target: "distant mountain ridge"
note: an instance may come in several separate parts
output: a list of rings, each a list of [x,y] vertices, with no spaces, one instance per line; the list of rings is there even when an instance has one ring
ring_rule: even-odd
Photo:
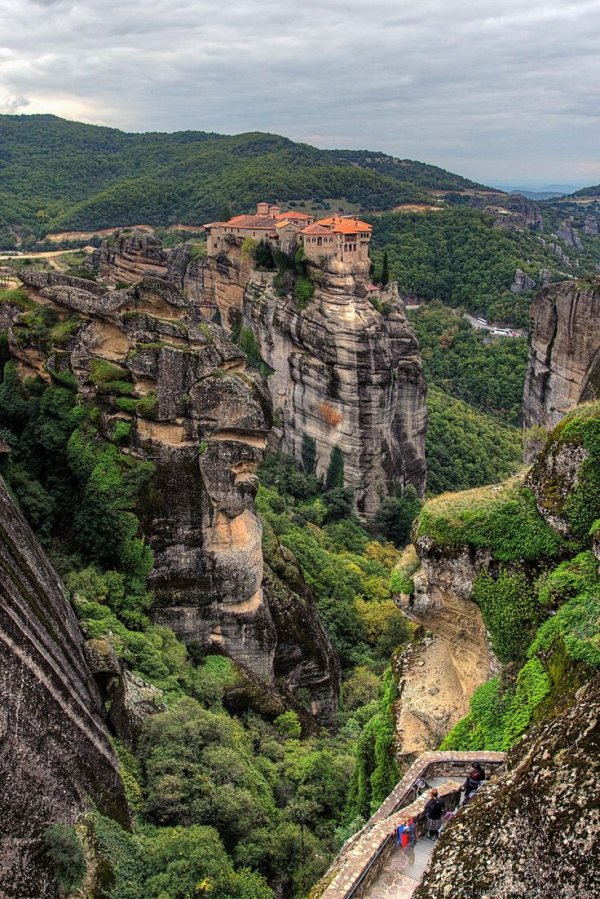
[[[481,185],[431,165],[370,151],[323,150],[276,135],[259,132],[230,136],[194,131],[134,134],[110,128],[63,120],[51,115],[18,116],[0,115],[0,240],[5,243],[10,234],[43,236],[51,231],[125,226],[137,221],[159,226],[180,222],[197,225],[218,217],[226,206],[244,211],[263,198],[273,201],[326,204],[329,199],[342,200],[356,210],[383,210],[408,202],[432,201],[430,191],[457,191],[486,189]]]

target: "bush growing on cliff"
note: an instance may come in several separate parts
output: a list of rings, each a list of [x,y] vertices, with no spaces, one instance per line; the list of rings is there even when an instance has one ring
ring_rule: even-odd
[[[484,622],[491,635],[493,649],[499,660],[505,663],[521,661],[543,616],[536,595],[535,588],[523,573],[502,570],[495,579],[486,571],[479,574],[473,585],[472,598],[480,607]]]
[[[83,847],[75,829],[71,826],[60,824],[53,824],[44,831],[43,842],[46,856],[57,879],[65,894],[69,894],[80,885],[85,875],[87,867]]]

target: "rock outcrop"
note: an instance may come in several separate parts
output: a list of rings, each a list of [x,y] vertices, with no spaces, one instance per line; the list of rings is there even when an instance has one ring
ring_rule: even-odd
[[[599,677],[579,691],[575,701],[559,715],[530,732],[509,754],[507,773],[481,791],[472,804],[459,813],[443,833],[421,884],[414,895],[415,899],[440,899],[460,895],[472,899],[518,899],[522,897],[559,896],[563,899],[591,899],[600,893],[600,841],[598,837],[600,817],[600,682]]]
[[[0,718],[0,895],[14,899],[44,899],[60,895],[41,844],[42,833],[52,823],[71,824],[94,803],[101,811],[127,825],[128,814],[117,764],[102,718],[101,699],[86,659],[83,638],[59,579],[0,478]]]
[[[48,369],[73,372],[83,396],[100,409],[99,427],[109,439],[117,426],[129,426],[126,451],[153,463],[155,473],[137,508],[143,536],[154,551],[154,567],[149,581],[155,597],[152,617],[203,650],[223,652],[269,682],[279,670],[292,691],[302,687],[315,691],[315,712],[326,717],[335,708],[338,678],[337,661],[321,625],[312,597],[290,600],[289,618],[299,617],[298,633],[309,632],[310,649],[303,646],[304,669],[280,670],[281,646],[292,656],[290,627],[279,633],[263,585],[262,527],[255,510],[256,468],[261,462],[271,424],[271,403],[266,384],[220,327],[197,316],[190,302],[170,282],[147,278],[127,290],[105,290],[99,295],[88,293],[78,284],[53,283],[53,276],[22,275],[34,298],[52,309],[59,320],[71,323],[68,339],[57,345],[14,325],[11,350],[24,373],[36,372],[48,378]]]
[[[551,430],[568,411],[582,401],[596,399],[600,386],[600,278],[553,284],[541,291],[535,298],[531,307],[529,333],[529,357],[523,404],[524,430],[537,426]],[[528,460],[532,458],[538,448],[534,441],[527,452]]]
[[[302,445],[306,438],[314,440],[318,475],[325,475],[334,446],[342,450],[345,461],[345,485],[353,491],[357,512],[372,516],[384,498],[412,484],[420,495],[424,490],[426,473],[424,443],[426,424],[425,387],[417,340],[409,324],[395,284],[376,293],[367,283],[368,265],[350,267],[332,261],[325,271],[311,264],[310,275],[316,286],[313,298],[303,306],[293,297],[293,291],[273,287],[274,274],[252,270],[252,255],[245,252],[241,239],[230,236],[227,251],[210,258],[196,258],[192,247],[186,243],[169,252],[164,274],[209,320],[219,321],[229,331],[246,327],[252,334],[259,355],[273,371],[268,381],[275,410],[281,415],[280,445],[302,462]],[[102,273],[111,283],[132,278],[136,270],[143,271],[143,262],[129,263],[137,251],[146,260],[149,235],[134,235],[118,239],[112,248],[106,243]]]
[[[524,291],[535,289],[536,285],[535,280],[529,276],[517,267],[513,281],[510,288],[511,292],[517,294],[521,293]]]
[[[453,553],[439,548],[427,537],[421,537],[416,544],[421,566],[414,577],[414,594],[400,598],[399,603],[408,618],[423,628],[425,636],[414,643],[398,662],[399,696],[395,708],[398,753],[401,760],[412,762],[420,752],[437,747],[446,734],[468,711],[470,698],[477,688],[498,672],[500,666],[492,651],[479,608],[470,598],[473,583],[480,572],[489,569],[491,558],[490,552],[466,547]]]
[[[98,267],[100,276],[110,285],[135,283],[145,277],[166,277],[168,254],[163,248],[160,240],[154,234],[134,229],[117,231],[103,241],[95,261]]]
[[[262,359],[274,370],[268,381],[275,406],[282,414],[282,445],[301,462],[303,443],[307,438],[314,442],[317,475],[325,475],[335,446],[343,451],[345,485],[352,489],[359,514],[374,515],[383,498],[412,484],[421,495],[425,485],[424,437],[426,428],[425,387],[417,340],[406,318],[395,284],[379,294],[376,308],[368,295],[364,282],[350,275],[319,272],[314,295],[303,309],[290,293],[280,297],[271,283],[249,281],[244,294],[243,319],[253,333]]]

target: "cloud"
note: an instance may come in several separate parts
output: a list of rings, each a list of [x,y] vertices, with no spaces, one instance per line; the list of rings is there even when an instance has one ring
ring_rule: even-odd
[[[595,39],[600,29],[600,0],[523,1],[461,0],[375,0],[371,4],[357,0],[243,0],[218,4],[204,0],[103,0],[4,0],[0,6],[0,28],[11,40],[0,52],[0,94],[8,111],[49,112],[132,130],[209,130],[230,133],[264,129],[327,146],[366,147],[435,163],[485,181],[600,181],[599,139],[600,67]]]

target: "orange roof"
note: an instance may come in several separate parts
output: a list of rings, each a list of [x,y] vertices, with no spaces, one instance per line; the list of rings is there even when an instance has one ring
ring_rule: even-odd
[[[324,227],[319,223],[315,223],[308,226],[301,231],[302,234],[310,234],[308,235],[318,234],[322,235],[331,233],[331,229]]]
[[[312,218],[312,216],[306,214],[295,210],[288,211],[290,212],[279,213],[276,217],[278,219],[299,220],[302,221],[308,220]]]
[[[353,218],[335,217],[332,217],[319,220],[316,224],[320,225],[331,231],[346,234],[351,234],[363,231],[372,232],[372,226],[362,221]]]

